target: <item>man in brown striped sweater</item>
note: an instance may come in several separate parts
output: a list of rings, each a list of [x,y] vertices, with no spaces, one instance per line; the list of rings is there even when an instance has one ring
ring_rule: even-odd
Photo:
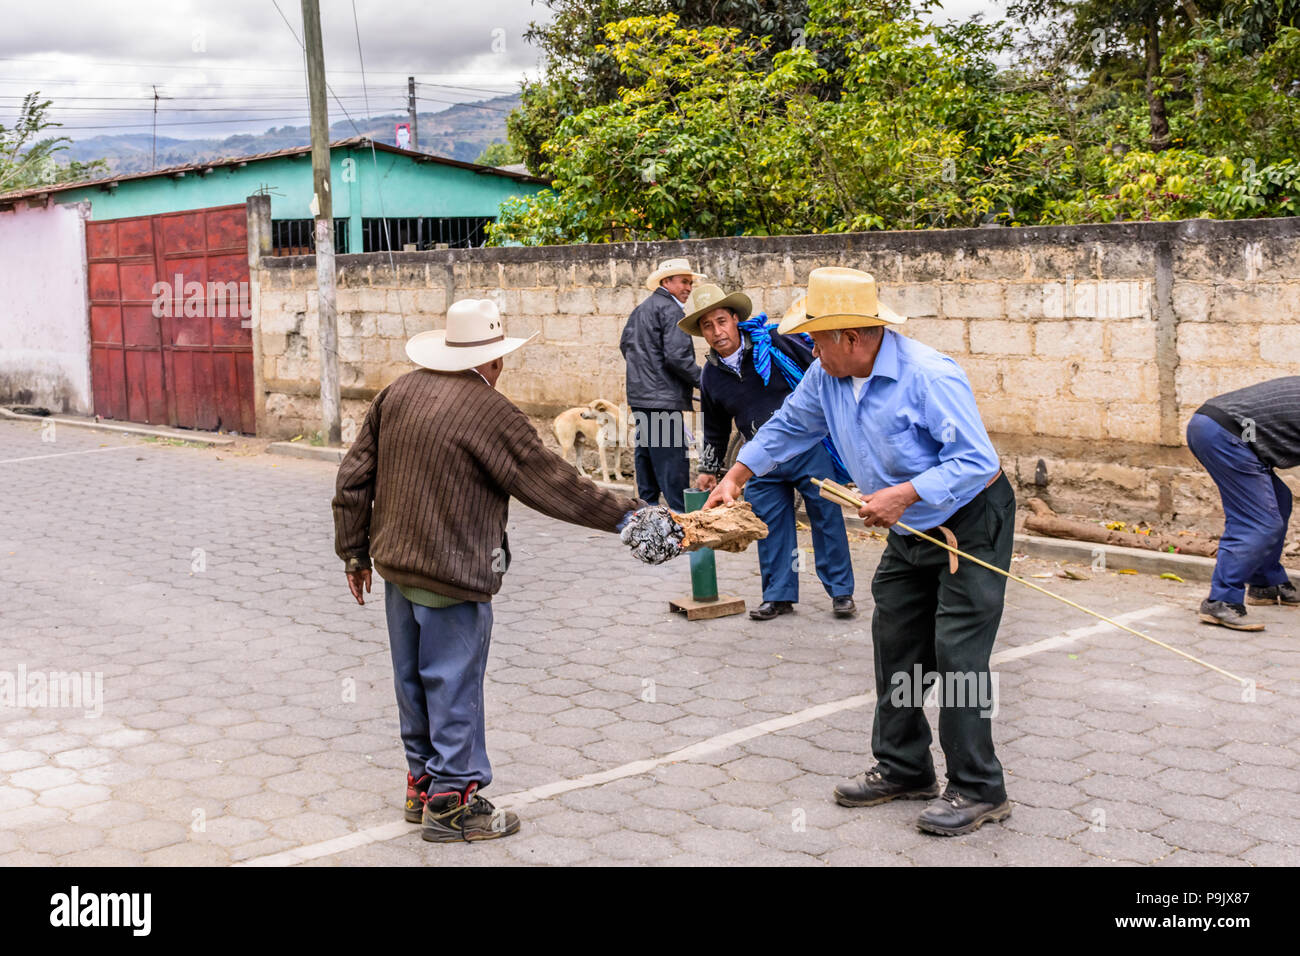
[[[350,591],[360,605],[371,586],[371,564],[385,580],[385,603],[403,742],[408,761],[406,819],[422,823],[422,838],[435,842],[489,839],[518,832],[517,815],[496,809],[476,792],[493,778],[485,744],[483,687],[492,623],[491,600],[508,565],[507,510],[511,496],[550,517],[596,529],[617,532],[643,503],[599,488],[546,448],[525,414],[495,389],[505,356],[529,340],[505,337],[501,317],[491,300],[464,300],[449,307],[447,329],[421,333],[407,342],[407,355],[422,368],[400,377],[376,396],[357,438],[340,466],[333,505],[337,553],[344,561]]]

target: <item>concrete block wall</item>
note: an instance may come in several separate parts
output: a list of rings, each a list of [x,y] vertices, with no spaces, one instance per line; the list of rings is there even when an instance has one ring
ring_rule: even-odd
[[[508,359],[500,388],[529,413],[547,414],[600,397],[623,400],[623,365],[617,342],[627,315],[646,294],[643,278],[660,259],[682,255],[726,289],[744,288],[759,309],[778,319],[818,265],[845,265],[873,272],[886,302],[910,318],[902,331],[956,358],[972,382],[984,419],[1022,496],[1038,493],[1060,510],[1128,518],[1176,517],[1190,527],[1214,525],[1218,495],[1184,447],[1185,422],[1205,398],[1252,382],[1300,372],[1300,219],[1133,223],[1098,226],[928,231],[356,255],[339,257],[338,304],[344,415],[359,424],[367,400],[410,367],[403,350],[406,337],[442,325],[449,301],[490,297],[502,308],[509,335],[539,335]],[[318,367],[313,259],[261,259],[259,326],[267,434],[283,436],[315,430]]]

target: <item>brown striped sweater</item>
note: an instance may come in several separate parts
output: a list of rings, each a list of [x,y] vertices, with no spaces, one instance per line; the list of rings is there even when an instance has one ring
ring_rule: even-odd
[[[337,552],[349,571],[373,566],[385,580],[469,601],[489,601],[501,586],[505,563],[501,560],[510,496],[548,516],[595,529],[613,531],[625,515],[643,503],[603,490],[545,447],[527,416],[474,371],[445,373],[422,369],[402,375],[376,397],[355,442],[340,465],[333,504]]]

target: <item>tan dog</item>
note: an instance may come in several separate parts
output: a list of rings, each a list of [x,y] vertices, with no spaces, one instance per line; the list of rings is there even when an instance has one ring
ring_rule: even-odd
[[[582,437],[585,445],[594,445],[598,450],[602,480],[609,482],[623,479],[620,464],[621,448],[627,444],[627,420],[622,407],[603,399],[596,399],[587,405],[571,408],[558,415],[553,424],[553,431],[559,443],[561,456],[567,459],[572,455],[579,473],[585,476],[581,452],[576,446],[578,436]],[[610,477],[606,456],[606,447],[612,448],[614,456],[614,477]]]

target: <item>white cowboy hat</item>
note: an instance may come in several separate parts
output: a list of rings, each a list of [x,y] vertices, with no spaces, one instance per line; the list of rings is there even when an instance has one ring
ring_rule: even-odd
[[[875,277],[859,270],[840,267],[823,267],[811,270],[807,294],[793,303],[778,326],[778,332],[784,334],[826,330],[902,324],[907,319],[878,301]]]
[[[414,363],[436,371],[462,371],[488,363],[521,347],[538,334],[523,338],[506,338],[498,307],[492,300],[465,299],[453,303],[447,310],[447,329],[421,332],[409,339],[405,346],[406,354]]]
[[[747,320],[752,312],[752,303],[748,296],[741,291],[726,295],[720,287],[712,284],[702,284],[694,289],[685,306],[687,313],[677,324],[681,330],[692,336],[701,336],[699,321],[706,313],[718,308],[729,308],[735,310],[739,321]]]
[[[658,267],[648,277],[645,284],[647,289],[653,291],[659,287],[661,280],[678,275],[689,275],[698,281],[707,278],[707,276],[693,272],[688,260],[684,258],[675,258],[662,261]]]

